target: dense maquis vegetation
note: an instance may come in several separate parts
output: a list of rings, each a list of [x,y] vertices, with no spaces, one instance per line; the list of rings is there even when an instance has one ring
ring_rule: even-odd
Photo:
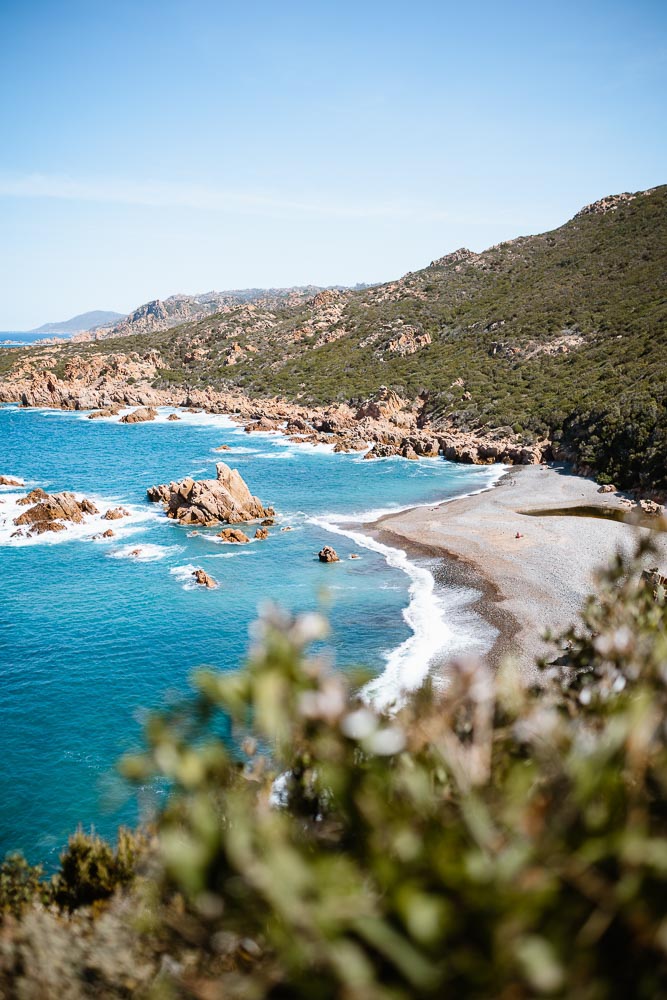
[[[239,386],[256,396],[278,394],[318,403],[364,397],[384,383],[410,396],[428,391],[427,412],[436,427],[492,428],[509,427],[527,439],[546,435],[572,459],[622,486],[667,489],[667,185],[611,207],[579,215],[553,232],[507,242],[478,255],[456,254],[390,284],[337,294],[329,305],[264,308],[245,306],[167,331],[60,350],[55,365],[61,372],[70,353],[158,349],[164,362],[156,386]],[[389,346],[404,332],[428,338],[414,353],[403,354]],[[16,352],[0,351],[0,373],[16,362]],[[232,367],[228,362],[232,342],[241,348]]]
[[[124,761],[125,773],[137,782],[165,779],[172,790],[152,839],[123,834],[116,850],[80,832],[72,839],[52,885],[15,856],[0,869],[0,995],[33,998],[107,996],[281,998],[372,1000],[455,997],[658,998],[667,993],[667,599],[661,580],[641,572],[648,558],[643,547],[633,560],[618,559],[602,576],[577,625],[558,644],[566,649],[557,666],[544,667],[542,688],[528,688],[508,663],[495,675],[480,662],[460,661],[444,691],[426,690],[393,717],[380,716],[358,698],[354,679],[332,671],[306,650],[324,631],[320,618],[266,617],[246,668],[236,673],[197,672],[196,702],[150,721],[145,754]],[[219,737],[231,719],[234,744]]]

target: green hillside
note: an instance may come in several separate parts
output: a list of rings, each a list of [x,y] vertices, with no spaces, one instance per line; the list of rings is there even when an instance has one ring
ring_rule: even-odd
[[[255,395],[281,394],[311,403],[360,398],[386,384],[410,396],[427,395],[426,412],[434,427],[488,428],[508,426],[528,440],[546,435],[581,465],[589,465],[618,485],[667,488],[667,185],[638,195],[604,199],[553,232],[509,241],[478,255],[462,250],[396,281],[358,291],[322,293],[305,305],[272,309],[248,305],[164,332],[66,348],[59,353],[61,369],[69,352],[90,353],[158,348],[166,365],[155,385],[238,386]],[[400,338],[404,339],[413,353],[402,353]],[[11,362],[0,357],[0,370]]]

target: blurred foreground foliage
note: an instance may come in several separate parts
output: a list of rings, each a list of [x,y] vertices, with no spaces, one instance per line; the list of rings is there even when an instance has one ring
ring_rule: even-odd
[[[69,996],[221,997],[370,1000],[454,997],[654,998],[667,996],[667,606],[661,578],[642,572],[650,553],[642,542],[633,559],[619,558],[603,573],[577,624],[561,640],[561,660],[543,669],[540,687],[527,687],[510,663],[495,673],[479,661],[458,661],[441,691],[428,686],[390,716],[378,714],[362,700],[352,680],[306,654],[311,641],[322,637],[326,624],[316,615],[293,619],[274,611],[261,620],[247,666],[237,673],[197,672],[195,705],[151,719],[145,754],[124,760],[125,774],[142,783],[159,775],[172,786],[154,841],[129,839],[114,852],[78,833],[49,892],[13,858],[4,863],[0,877],[0,905],[7,914],[0,936],[0,996],[55,996],[43,977],[33,993],[25,955],[40,957],[33,940],[48,914],[60,931],[65,906],[70,940],[84,918],[90,947],[70,974]],[[115,966],[104,957],[129,926],[135,936]],[[218,737],[220,717],[233,719],[236,751]],[[97,916],[84,906],[96,899]]]

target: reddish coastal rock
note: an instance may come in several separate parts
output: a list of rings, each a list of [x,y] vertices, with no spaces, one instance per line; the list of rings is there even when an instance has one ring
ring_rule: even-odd
[[[268,538],[269,534],[268,529],[260,527],[256,531],[254,537],[257,540],[264,540]]]
[[[10,476],[0,475],[0,486],[13,486],[22,487],[25,485],[23,481],[19,479]]]
[[[193,571],[193,577],[198,585],[211,589],[215,589],[218,585],[216,581],[201,568],[198,568]]]
[[[38,502],[31,506],[12,522],[18,526],[29,526],[29,534],[40,534],[47,531],[58,532],[66,529],[68,523],[82,523],[85,514],[97,514],[98,510],[90,500],[84,499],[78,502],[74,495],[66,492],[57,494],[51,495],[45,494],[37,498]]]
[[[196,481],[190,478],[177,482],[150,487],[147,491],[148,499],[154,502],[164,502],[167,516],[187,525],[193,524],[208,526],[223,522],[234,524],[272,516],[274,512],[272,508],[265,508],[257,497],[252,495],[239,472],[221,462],[216,465],[216,479]]]
[[[125,508],[121,507],[113,508],[107,510],[103,516],[103,520],[116,520],[125,517],[129,516],[129,512]]]
[[[324,546],[318,554],[319,561],[325,563],[331,563],[340,561],[340,558],[334,549],[329,546]]]
[[[225,542],[237,544],[245,544],[250,542],[249,537],[244,532],[239,529],[228,528],[222,530],[216,537],[220,538]]]
[[[120,422],[130,424],[152,421],[156,418],[158,414],[156,409],[152,407],[141,407],[123,416]]]

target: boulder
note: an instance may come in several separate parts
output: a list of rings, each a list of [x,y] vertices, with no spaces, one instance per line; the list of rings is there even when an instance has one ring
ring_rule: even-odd
[[[223,541],[230,543],[241,544],[249,543],[250,539],[244,532],[239,529],[228,528],[222,530],[216,537],[223,539]]]
[[[646,499],[638,500],[638,506],[642,512],[651,516],[660,516],[662,513],[662,506],[656,502]]]
[[[597,491],[598,493],[603,494],[614,493],[618,491],[615,485],[610,484],[606,484],[599,487]]]
[[[88,419],[95,419],[116,416],[121,412],[122,407],[118,404],[114,404],[111,406],[94,411],[88,414]]]
[[[63,492],[58,494],[50,495],[46,494],[13,521],[16,526],[29,525],[31,532],[39,534],[48,531],[56,532],[65,530],[66,524],[61,522],[82,523],[85,514],[97,514],[98,510],[92,502],[86,499],[77,502],[74,494]]]
[[[4,475],[0,475],[0,486],[13,486],[22,487],[25,485],[23,481],[19,479],[9,476]]]
[[[115,536],[115,532],[111,529],[107,529],[102,533],[102,537],[105,538],[110,538]]]
[[[121,422],[129,424],[151,421],[155,419],[158,415],[157,410],[152,407],[141,407],[121,417]]]
[[[167,418],[168,421],[180,421],[181,417],[174,413],[171,413]]]
[[[254,538],[258,540],[264,540],[269,537],[269,533],[266,528],[258,527],[255,533]]]
[[[340,561],[339,557],[335,550],[330,546],[324,546],[317,555],[320,562],[329,563]]]
[[[107,510],[103,516],[103,520],[114,520],[129,516],[129,512],[125,508],[121,507],[113,508]]]
[[[41,500],[48,498],[48,494],[43,489],[38,487],[29,492],[25,497],[21,497],[16,501],[19,506],[26,506]]]
[[[214,449],[213,450],[217,452],[226,451],[230,450],[230,446],[226,444],[222,444],[224,445],[219,446]]]
[[[193,571],[192,575],[198,585],[205,587],[209,589],[214,589],[218,586],[217,582],[202,569],[198,568]]]
[[[221,462],[216,464],[216,479],[195,481],[189,477],[181,481],[150,487],[147,491],[148,499],[154,502],[164,502],[168,517],[178,520],[181,524],[211,526],[222,522],[232,524],[273,516],[273,508],[263,506],[258,498],[251,493],[239,472]]]

